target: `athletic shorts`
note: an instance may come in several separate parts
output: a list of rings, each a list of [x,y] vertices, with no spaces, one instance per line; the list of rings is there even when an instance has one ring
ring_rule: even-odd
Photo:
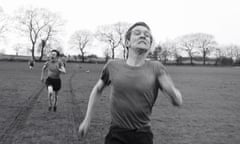
[[[147,127],[143,129],[136,129],[132,130],[116,127],[110,127],[110,128],[109,132],[105,138],[105,144],[153,144],[153,134],[150,127]]]
[[[31,62],[29,65],[32,67],[34,66],[34,63]]]
[[[61,80],[59,79],[54,79],[49,77],[47,78],[45,83],[47,87],[50,86],[52,86],[54,91],[59,91],[61,87]]]

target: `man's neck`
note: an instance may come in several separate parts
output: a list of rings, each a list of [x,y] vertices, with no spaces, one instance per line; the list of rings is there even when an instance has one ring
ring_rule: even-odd
[[[49,61],[53,63],[57,62],[57,60],[56,59],[52,59],[52,60]]]
[[[129,53],[128,58],[126,62],[128,65],[133,66],[137,66],[135,67],[142,66],[145,62],[145,60],[148,52],[144,50],[139,49],[138,51],[138,49],[134,49],[134,50],[129,49]]]

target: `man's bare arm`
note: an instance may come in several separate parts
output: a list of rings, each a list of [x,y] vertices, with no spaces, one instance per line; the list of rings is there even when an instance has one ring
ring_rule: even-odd
[[[162,75],[158,77],[158,80],[162,87],[163,91],[163,93],[167,94],[170,98],[172,103],[174,106],[178,106],[182,105],[183,102],[182,97],[182,96],[179,90],[175,87],[173,82],[168,74],[165,73],[163,74]]]
[[[86,115],[82,123],[80,124],[79,128],[79,132],[83,138],[85,136],[88,130],[88,128],[90,125],[91,120],[94,113],[94,108],[96,104],[96,103],[101,95],[102,95],[102,91],[103,91],[106,85],[105,86],[104,82],[100,79],[96,84],[92,90],[92,92],[91,92],[88,104],[88,106],[87,110]]]

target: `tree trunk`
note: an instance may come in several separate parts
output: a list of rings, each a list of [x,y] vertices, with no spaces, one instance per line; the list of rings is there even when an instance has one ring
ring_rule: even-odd
[[[193,58],[194,57],[190,56],[190,64],[193,65]]]
[[[123,46],[124,51],[123,49],[123,58],[126,59],[126,50]]]
[[[105,63],[107,63],[109,58],[108,54],[105,58]]]
[[[83,53],[82,55],[82,60],[83,64],[85,62],[85,58]]]
[[[85,61],[84,55],[84,51],[82,50],[81,49],[82,59],[83,64]]]
[[[31,51],[32,53],[32,58],[34,62],[35,60],[35,53],[34,55],[35,49],[35,45],[33,43]]]
[[[219,63],[220,58],[218,56],[215,60],[215,65],[216,67]]]
[[[110,49],[112,50],[112,59],[116,58],[115,57],[115,53],[114,48]]]
[[[164,64],[168,63],[167,62],[167,57],[164,57]]]
[[[42,61],[43,56],[44,52],[44,47],[45,49],[47,38],[46,40],[42,40],[41,43],[41,51],[39,61]]]
[[[182,64],[182,56],[178,56],[177,59],[177,64]]]
[[[204,49],[203,54],[203,65],[205,65],[206,59],[206,51]]]
[[[44,48],[42,48],[41,51],[40,58],[39,56],[39,61],[42,61]]]
[[[190,58],[190,64],[193,65],[193,59],[191,51],[188,51],[188,54]]]

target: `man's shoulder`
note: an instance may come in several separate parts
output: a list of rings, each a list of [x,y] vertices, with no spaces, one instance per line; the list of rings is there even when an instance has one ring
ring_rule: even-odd
[[[155,60],[149,60],[151,61],[147,61],[150,65],[157,66],[162,66],[163,68],[163,64],[159,61]]]
[[[148,61],[151,68],[153,68],[155,72],[164,71],[166,71],[166,67],[159,61]]]
[[[110,65],[117,65],[124,64],[124,60],[120,59],[112,59],[108,61],[107,64]]]
[[[43,63],[45,64],[43,65],[48,65],[49,63],[49,61],[47,61]]]

